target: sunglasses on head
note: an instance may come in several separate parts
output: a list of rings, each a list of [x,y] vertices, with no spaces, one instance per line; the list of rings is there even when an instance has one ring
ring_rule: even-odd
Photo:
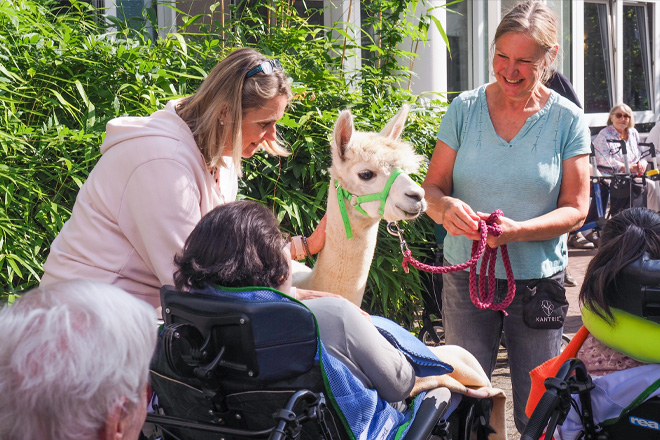
[[[268,75],[274,72],[274,70],[278,70],[282,71],[283,69],[281,64],[278,59],[273,59],[271,60],[267,60],[261,63],[257,66],[248,71],[245,77],[247,79],[255,75],[260,72],[262,72],[267,75]]]
[[[615,113],[614,116],[618,119],[625,118],[630,119],[631,116],[627,114],[621,113]]]

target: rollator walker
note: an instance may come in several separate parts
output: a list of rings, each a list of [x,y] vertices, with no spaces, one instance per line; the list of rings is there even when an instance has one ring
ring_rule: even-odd
[[[590,161],[591,167],[592,203],[595,207],[596,218],[585,223],[578,231],[582,232],[594,229],[600,230],[607,219],[624,209],[635,206],[640,207],[647,207],[647,180],[656,181],[660,179],[658,168],[655,145],[651,143],[639,143],[638,145],[642,150],[642,157],[647,158],[651,168],[641,175],[631,174],[627,151],[626,142],[622,140],[607,140],[611,145],[615,145],[622,153],[625,169],[623,173],[604,173],[597,167],[593,143],[591,147]],[[607,197],[603,197],[602,190],[603,185],[610,188]]]

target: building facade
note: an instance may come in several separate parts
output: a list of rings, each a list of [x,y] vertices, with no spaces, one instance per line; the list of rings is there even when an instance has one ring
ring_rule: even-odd
[[[660,59],[660,32],[656,25],[660,22],[660,0],[544,0],[557,14],[560,20],[560,35],[561,57],[558,69],[571,80],[584,108],[588,122],[594,132],[606,124],[609,109],[616,103],[624,102],[632,108],[641,132],[648,131],[660,113],[660,67],[654,60]],[[412,88],[416,94],[429,93],[447,94],[449,100],[460,91],[472,89],[493,80],[490,73],[490,44],[500,19],[518,0],[465,0],[457,3],[434,0],[424,0],[418,14],[433,14],[443,26],[451,47],[449,52],[437,27],[431,27],[427,44],[419,46],[419,62],[414,63]],[[157,12],[159,29],[164,34],[177,28],[177,12],[167,4],[192,14],[203,13],[212,5],[224,7],[233,0],[153,0]],[[312,2],[295,1],[298,7],[323,7],[323,13],[315,16],[326,25],[342,22],[360,25],[360,2],[351,0],[323,0]],[[106,7],[109,14],[139,15],[142,8],[152,5],[152,0],[92,0]],[[352,64],[359,65],[359,57],[355,57]],[[360,27],[346,26],[353,32]]]
[[[584,108],[589,125],[595,130],[605,125],[610,108],[617,103],[626,103],[633,109],[636,122],[641,125],[642,131],[655,123],[660,112],[660,65],[654,61],[660,59],[660,33],[657,25],[660,21],[660,2],[655,0],[637,1],[607,0],[546,0],[546,4],[556,12],[560,20],[560,36],[561,57],[558,69],[571,80]],[[415,91],[422,91],[432,82],[434,90],[453,92],[474,88],[491,80],[489,55],[490,43],[501,18],[518,0],[468,0],[448,7],[460,13],[451,13],[441,8],[437,9],[451,45],[451,58],[442,44],[433,44],[425,48],[427,52],[419,55],[433,61],[424,65],[428,70],[420,73],[420,81],[415,83]]]

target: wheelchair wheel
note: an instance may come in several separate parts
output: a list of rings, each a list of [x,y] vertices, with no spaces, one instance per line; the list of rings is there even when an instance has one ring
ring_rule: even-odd
[[[422,327],[419,333],[418,338],[428,346],[435,346],[444,345],[445,341],[444,329],[442,325],[442,319],[431,321]]]

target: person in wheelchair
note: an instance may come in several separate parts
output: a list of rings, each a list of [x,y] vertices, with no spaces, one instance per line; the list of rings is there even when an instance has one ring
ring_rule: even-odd
[[[643,157],[639,144],[641,142],[639,134],[636,129],[632,109],[627,105],[622,103],[613,106],[609,113],[606,127],[601,130],[593,141],[593,145],[596,163],[599,172],[603,175],[609,176],[629,172],[633,175],[640,175],[646,173],[648,162]],[[602,206],[607,206],[608,196],[610,201],[610,217],[627,208],[635,206],[646,206],[644,195],[644,183],[622,180],[608,184],[600,182]],[[585,222],[586,223],[597,219],[595,201],[592,200],[589,213]],[[599,235],[597,231],[593,231],[587,234],[588,240],[598,244]],[[611,141],[624,141],[626,146],[626,154],[625,158],[620,145]],[[625,165],[626,159],[630,168],[627,171]]]
[[[572,358],[579,359],[590,376],[595,387],[589,392],[596,430],[609,430],[610,439],[631,437],[617,437],[635,425],[644,426],[643,432],[654,438],[660,438],[660,408],[657,399],[650,402],[656,407],[654,421],[629,414],[639,405],[660,394],[660,254],[660,214],[645,208],[629,208],[614,216],[603,226],[599,250],[588,266],[580,293],[583,326],[562,353],[531,372],[532,387],[527,405],[527,414],[532,417],[538,404],[538,411],[549,410],[539,403],[545,390],[544,381],[566,368],[566,361]],[[566,406],[563,425],[557,428],[555,439],[575,439],[585,431],[584,417],[590,417]],[[530,434],[529,438],[538,438]]]
[[[386,423],[377,427],[378,434],[390,439],[399,429],[405,433],[405,424],[410,421],[410,410],[415,411],[417,407],[412,398],[423,391],[434,389],[444,384],[439,378],[446,372],[452,372],[457,381],[480,388],[490,388],[490,383],[474,357],[459,347],[440,348],[451,358],[453,367],[435,358],[435,374],[417,378],[418,365],[411,363],[409,351],[405,353],[379,332],[373,321],[384,324],[380,317],[370,317],[346,299],[323,292],[304,291],[291,286],[291,271],[290,242],[280,231],[278,221],[271,211],[259,203],[248,201],[236,201],[217,207],[202,218],[186,241],[182,251],[174,259],[176,270],[174,276],[176,290],[194,295],[229,295],[247,288],[272,290],[294,300],[304,294],[305,300],[301,301],[314,315],[324,350],[350,372],[348,388],[353,387],[358,400],[377,392],[377,401],[353,404],[354,412],[363,411],[376,403],[376,416],[385,415]],[[485,389],[471,390],[463,387],[464,395],[484,399],[491,397]],[[368,426],[360,433],[351,425],[354,435],[370,438],[376,434]],[[498,421],[496,427],[500,431],[492,438],[505,439],[504,424]],[[347,418],[364,419],[364,415],[352,414]],[[422,343],[406,331],[408,336],[417,343]],[[386,327],[387,331],[397,332],[393,327]]]
[[[601,130],[593,141],[597,166],[606,174],[621,173],[626,172],[624,164],[623,152],[615,148],[615,146],[607,141],[614,140],[622,140],[626,142],[627,152],[630,170],[631,173],[645,173],[648,164],[646,160],[642,158],[641,152],[638,144],[641,143],[638,131],[634,128],[635,124],[632,109],[627,105],[622,103],[614,106],[609,113],[606,127]]]
[[[175,258],[176,271],[174,275],[175,286],[178,290],[207,291],[215,286],[234,288],[254,286],[273,288],[293,298],[297,298],[302,292],[291,286],[291,268],[290,241],[283,237],[276,218],[270,210],[256,202],[240,201],[230,203],[216,208],[204,216],[186,240],[183,250]],[[367,388],[374,389],[386,400],[391,403],[401,402],[408,398],[415,383],[414,369],[402,353],[386,340],[357,306],[338,296],[320,292],[317,298],[302,301],[313,313],[317,320],[322,341],[327,351],[345,365]],[[314,297],[314,291],[305,291],[305,298]]]

